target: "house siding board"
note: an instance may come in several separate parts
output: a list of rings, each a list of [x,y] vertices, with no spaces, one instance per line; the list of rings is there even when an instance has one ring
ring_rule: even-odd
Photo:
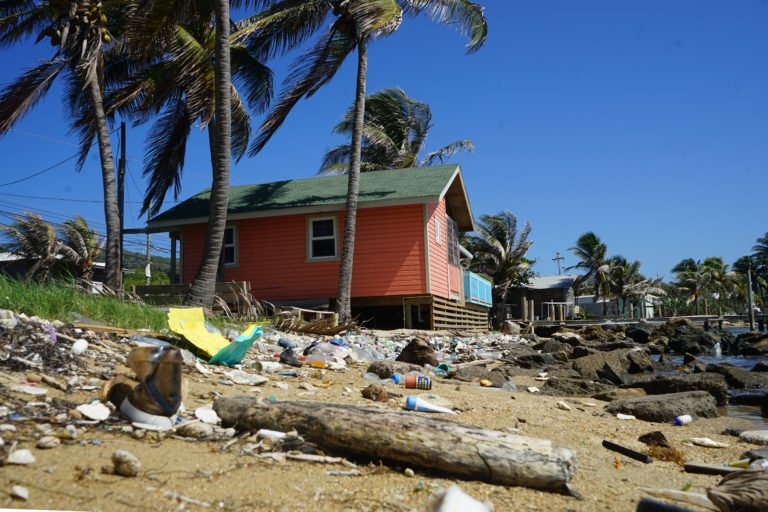
[[[427,212],[427,228],[429,248],[429,258],[430,280],[431,293],[444,298],[449,298],[449,270],[447,246],[446,213],[445,199],[438,202],[429,204]],[[436,240],[436,236],[435,219],[439,219],[441,227],[441,239],[439,244]]]
[[[462,268],[451,264],[449,264],[450,276],[449,285],[452,298],[458,299],[459,301],[463,302],[463,272]]]
[[[237,221],[239,266],[225,268],[224,277],[226,281],[250,281],[253,295],[258,298],[275,301],[284,300],[321,299],[336,297],[339,261],[307,261],[307,220],[312,215],[290,215],[281,217],[259,218]],[[423,212],[420,204],[359,210],[353,270],[352,297],[421,294],[426,293],[426,275],[424,255]],[[204,224],[184,227],[184,277],[186,283],[193,278],[202,253]],[[344,227],[344,214],[340,211],[320,216],[326,217],[330,215],[337,217],[337,254],[341,253],[341,238]]]

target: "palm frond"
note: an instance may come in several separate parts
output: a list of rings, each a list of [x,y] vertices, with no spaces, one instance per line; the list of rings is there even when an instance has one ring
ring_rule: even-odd
[[[310,97],[334,76],[347,56],[356,48],[357,42],[347,34],[339,30],[338,21],[329,33],[324,35],[311,51],[298,58],[291,67],[292,70],[284,84],[285,91],[260,127],[258,135],[250,149],[250,154],[254,155],[261,151],[266,144],[283,123],[294,106],[303,97]]]
[[[472,152],[475,148],[474,143],[470,140],[467,139],[456,141],[441,148],[436,151],[428,153],[424,159],[419,163],[419,167],[432,165],[435,160],[439,160],[441,164],[446,160],[451,158],[455,154],[460,151]]]
[[[34,34],[38,34],[38,41],[45,36],[45,30],[50,26],[51,20],[51,14],[49,10],[43,7],[35,6],[33,2],[22,2],[25,4],[32,4],[26,8],[12,13],[3,14],[4,9],[0,6],[0,48],[7,47],[17,44]],[[4,4],[8,2],[1,2]]]
[[[235,160],[239,160],[247,150],[251,132],[250,116],[247,110],[243,104],[236,88],[233,86],[231,89],[231,149],[232,155]]]
[[[457,28],[459,32],[468,37],[467,52],[471,53],[480,49],[486,41],[488,29],[484,13],[484,9],[481,5],[465,0],[398,0],[406,15],[417,15],[423,13],[438,23]]]
[[[253,58],[246,47],[231,45],[232,75],[233,79],[239,84],[244,92],[249,108],[257,114],[263,113],[269,106],[274,93],[273,82],[273,74],[270,68]]]
[[[23,117],[32,107],[44,97],[61,71],[65,69],[65,61],[57,59],[46,61],[36,67],[27,70],[14,82],[6,86],[0,94],[0,135],[7,133],[19,119]]]

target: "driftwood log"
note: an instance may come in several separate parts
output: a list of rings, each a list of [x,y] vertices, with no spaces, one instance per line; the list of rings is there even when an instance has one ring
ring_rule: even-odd
[[[283,431],[296,430],[305,439],[332,453],[405,465],[417,469],[424,469],[461,478],[568,493],[568,484],[575,472],[575,453],[569,449],[553,447],[550,441],[469,426],[415,412],[400,412],[377,408],[315,402],[261,402],[255,397],[223,397],[214,402],[214,409],[222,419],[222,425],[250,432],[262,428]]]

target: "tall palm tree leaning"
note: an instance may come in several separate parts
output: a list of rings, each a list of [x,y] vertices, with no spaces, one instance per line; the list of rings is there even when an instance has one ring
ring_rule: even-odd
[[[91,122],[84,128],[73,122],[73,129],[81,134],[80,156],[77,167],[82,167],[94,137],[97,138],[101,163],[106,231],[106,254],[105,285],[118,290],[120,283],[120,249],[119,244],[120,226],[114,165],[106,117],[104,112],[102,86],[100,78],[104,63],[103,50],[112,41],[110,16],[120,19],[120,6],[108,0],[99,3],[80,0],[57,2],[50,0],[1,0],[0,5],[0,46],[9,46],[21,43],[33,34],[37,35],[37,42],[47,38],[53,46],[57,47],[53,56],[39,65],[26,71],[15,81],[0,92],[0,136],[5,134],[39,101],[43,98],[59,75],[68,75],[70,98],[68,107],[74,120],[86,118]]]
[[[505,319],[505,305],[511,288],[527,283],[532,276],[530,268],[534,262],[526,257],[526,253],[533,243],[528,237],[531,230],[530,224],[526,223],[522,230],[518,231],[516,216],[507,210],[495,215],[481,215],[477,234],[465,237],[465,245],[475,256],[469,264],[470,269],[491,276],[493,280],[494,300],[496,322],[498,326]]]
[[[33,265],[28,269],[25,276],[26,280],[45,280],[50,276],[63,243],[58,239],[55,229],[38,214],[26,212],[14,221],[12,225],[0,227],[9,241],[8,250],[12,253],[34,261]]]
[[[91,229],[84,218],[76,215],[75,219],[65,221],[60,229],[63,239],[63,243],[60,249],[62,257],[74,266],[78,277],[87,281],[91,280],[93,276],[94,264],[102,249],[103,241],[97,232]]]
[[[574,246],[569,248],[580,261],[575,265],[568,267],[564,270],[579,269],[585,272],[584,277],[584,281],[592,280],[593,284],[594,301],[596,302],[598,298],[603,298],[603,316],[607,315],[607,300],[610,295],[610,263],[607,257],[607,247],[594,232],[587,232],[580,236]]]
[[[431,125],[432,112],[429,105],[409,97],[401,88],[388,88],[370,95],[366,97],[361,152],[361,172],[391,169],[413,168],[432,165],[436,161],[442,162],[461,150],[470,152],[475,148],[471,140],[459,140],[427,154],[420,160]],[[331,149],[324,157],[319,174],[330,175],[349,173],[351,150],[351,144],[344,144]],[[338,134],[351,135],[354,124],[354,104],[345,114],[333,131]]]
[[[367,45],[373,39],[389,35],[399,28],[404,16],[414,16],[425,13],[433,20],[456,28],[469,36],[468,51],[474,52],[484,45],[487,34],[487,26],[482,6],[467,0],[236,0],[236,4],[249,4],[266,10],[242,22],[250,28],[238,32],[238,37],[245,41],[260,60],[284,53],[303,44],[324,26],[328,17],[332,20],[329,28],[309,51],[294,61],[284,85],[286,90],[261,126],[257,137],[251,148],[251,154],[258,153],[280,127],[296,103],[302,98],[311,96],[332,79],[347,56],[357,49],[357,71],[347,197],[345,209],[344,236],[339,273],[336,307],[340,323],[351,320],[350,299],[359,186],[363,124],[365,108],[367,65]]]

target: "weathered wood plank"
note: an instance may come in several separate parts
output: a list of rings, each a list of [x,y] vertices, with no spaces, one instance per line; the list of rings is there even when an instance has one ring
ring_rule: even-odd
[[[255,397],[223,397],[215,401],[214,406],[224,425],[247,431],[263,428],[282,431],[297,430],[302,437],[333,453],[394,463],[451,475],[457,477],[507,485],[522,486],[567,493],[567,486],[575,472],[575,453],[569,449],[553,447],[550,441],[469,426],[412,412],[399,412],[376,408],[314,402],[288,402],[260,403]]]

